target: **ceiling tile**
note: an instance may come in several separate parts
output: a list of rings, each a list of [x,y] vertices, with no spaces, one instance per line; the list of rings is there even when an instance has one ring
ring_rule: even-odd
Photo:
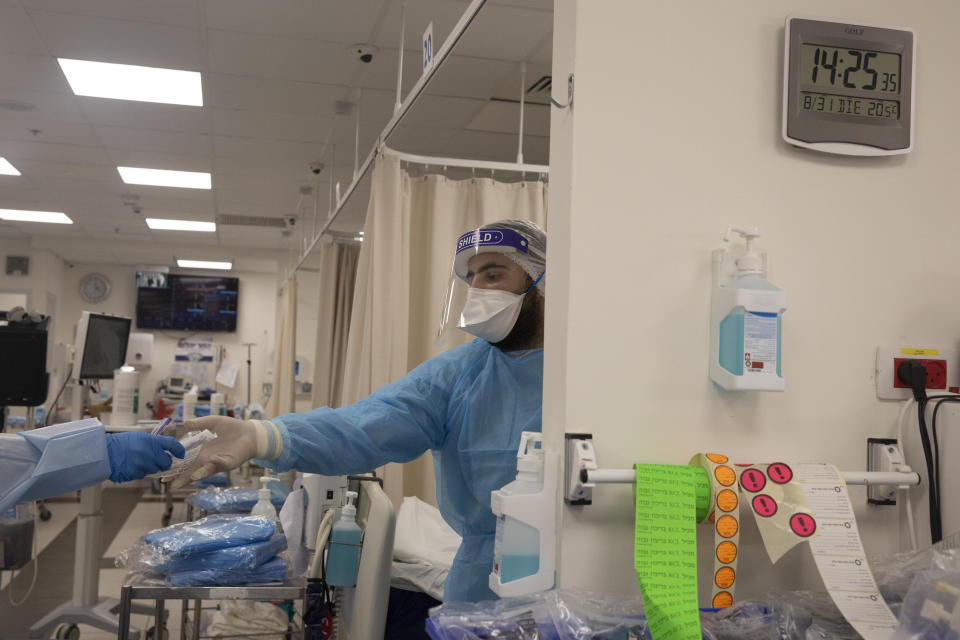
[[[519,103],[496,101],[489,101],[476,115],[466,128],[470,130],[512,134],[516,135],[519,131]],[[524,135],[550,136],[550,107],[537,104],[527,104],[524,109]]]
[[[214,200],[205,196],[201,198],[182,197],[178,198],[153,193],[147,194],[141,194],[136,190],[140,187],[125,185],[133,192],[140,196],[139,203],[143,211],[142,216],[147,217],[170,218],[177,219],[181,216],[185,216],[189,219],[197,219],[212,220],[215,208]]]
[[[439,127],[459,128],[470,122],[478,111],[484,107],[486,101],[482,100],[426,95],[419,98],[404,120],[409,123]]]
[[[208,32],[209,68],[213,72],[330,84],[349,84],[352,76],[352,64],[343,45],[300,39],[295,39],[213,30]]]
[[[351,0],[347,2],[317,2],[313,0],[273,0],[266,2],[259,0],[204,0],[206,22],[209,27],[215,29],[328,41],[342,43],[365,42],[369,36],[371,19],[378,14],[384,0]]]
[[[450,144],[451,155],[503,162],[515,162],[517,147],[517,135],[498,134],[486,132],[464,131],[451,138]],[[548,147],[549,143],[548,139],[537,136],[527,136],[524,141],[524,162],[531,164],[548,164],[549,160]]]
[[[98,144],[93,128],[86,124],[27,117],[8,117],[0,114],[0,146],[6,140],[18,140],[77,145],[85,145],[94,146]]]
[[[552,16],[554,0],[490,0],[489,5],[502,5],[507,6],[522,7],[530,9],[536,9],[547,12]]]
[[[463,55],[517,61],[528,60],[530,55],[541,47],[543,41],[552,32],[553,24],[552,13],[508,6],[487,5],[479,13],[457,46],[456,50],[458,54]]]
[[[212,159],[206,156],[178,154],[150,151],[139,149],[107,149],[106,152],[116,166],[124,166],[200,172],[212,172]],[[194,189],[195,192],[202,192],[203,190]],[[216,189],[216,183],[212,186]]]
[[[28,111],[11,111],[5,110],[0,113],[0,119],[25,119],[38,118],[51,119],[68,122],[87,122],[80,109],[78,99],[71,94],[33,91],[22,91],[0,88],[0,100],[13,100],[31,104],[34,108]]]
[[[422,44],[422,36],[429,23],[433,23],[433,36],[438,50],[460,18],[470,2],[445,0],[440,2],[434,1],[428,2],[422,1],[405,3],[405,20],[404,49],[420,52]],[[389,2],[381,19],[379,27],[373,39],[374,43],[381,47],[396,48],[400,39],[401,23],[401,2]]]
[[[257,138],[245,138],[219,135],[214,137],[215,153],[219,156],[226,156],[252,158],[267,162],[277,160],[285,162],[293,162],[305,167],[307,163],[323,157],[324,147],[323,143],[300,143],[287,141]]]
[[[23,159],[59,161],[70,163],[87,163],[110,164],[111,160],[102,148],[95,146],[53,144],[34,141],[23,141],[15,140],[5,142],[4,156],[11,160],[18,159]]]
[[[0,88],[7,88],[28,91],[48,91],[72,94],[68,84],[56,60],[49,56],[7,53],[0,55]]]
[[[451,56],[444,63],[427,88],[427,94],[488,99],[518,67],[518,63],[462,56]]]
[[[204,77],[205,105],[212,107],[274,113],[286,113],[317,117],[334,117],[334,101],[345,99],[351,91],[345,86],[321,84],[278,79],[216,73],[206,73]]]
[[[195,28],[55,13],[40,11],[31,11],[34,22],[49,50],[54,56],[79,59],[176,69],[203,70],[205,57],[202,44],[203,40],[201,31]]]
[[[37,180],[53,177],[72,178],[76,179],[110,181],[117,175],[115,169],[109,165],[86,163],[74,163],[43,161],[35,161],[25,160],[17,165],[18,169],[22,172],[25,177],[39,179]]]
[[[0,11],[0,51],[40,54],[45,54],[46,50],[28,14],[24,9],[14,6],[1,6]]]
[[[212,116],[215,133],[220,135],[259,138],[271,138],[281,140],[304,142],[326,142],[331,133],[331,129],[335,122],[335,118],[319,118],[296,115],[236,110],[212,109]]]
[[[21,0],[21,4],[28,9],[32,9],[79,15],[142,21],[165,24],[196,27],[200,24],[196,0],[111,0],[84,0],[80,3],[76,0]]]
[[[209,115],[201,108],[190,106],[158,104],[121,100],[84,97],[77,97],[77,101],[83,114],[91,124],[188,133],[207,133],[209,126]]]
[[[209,136],[200,134],[176,133],[171,132],[117,127],[97,126],[96,132],[105,147],[113,149],[130,149],[148,152],[159,152],[166,153],[208,155],[212,152],[212,144]]]

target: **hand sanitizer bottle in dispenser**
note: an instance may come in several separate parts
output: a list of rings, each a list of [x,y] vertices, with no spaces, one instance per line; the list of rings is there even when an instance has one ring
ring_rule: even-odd
[[[731,231],[740,234],[746,241],[746,251],[735,261],[724,248],[713,251],[713,289],[711,309],[711,337],[710,378],[723,388],[730,390],[750,390],[783,391],[786,385],[782,372],[782,315],[786,309],[786,294],[766,280],[766,256],[757,252],[754,247],[754,239],[760,235],[756,227],[728,228],[723,241],[728,242]]]
[[[347,490],[346,495],[347,504],[343,506],[340,519],[333,525],[330,537],[330,549],[327,560],[326,581],[328,585],[342,587],[350,587],[355,586],[363,534],[361,529],[356,522],[356,514],[357,510],[352,501],[357,498],[357,492]]]
[[[516,480],[491,493],[491,506],[497,520],[494,550],[493,572],[489,576],[489,587],[501,597],[528,594],[553,588],[555,581],[556,507],[559,466],[559,454],[535,448],[535,444],[542,441],[542,434],[534,432],[523,432],[519,444]]]

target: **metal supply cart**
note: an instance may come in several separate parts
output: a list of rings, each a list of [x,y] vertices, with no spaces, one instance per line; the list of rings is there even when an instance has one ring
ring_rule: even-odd
[[[203,638],[200,634],[202,603],[206,600],[291,600],[303,602],[305,595],[305,579],[301,578],[287,579],[282,583],[253,586],[177,587],[133,584],[122,587],[120,603],[118,640],[130,640],[130,617],[133,600],[155,600],[154,617],[154,639],[161,640],[167,635],[163,633],[166,601],[180,601],[182,606],[180,640]],[[303,637],[302,624],[297,624],[295,619],[290,622],[287,632],[287,637],[294,639]],[[191,602],[193,611],[190,630],[186,627]]]

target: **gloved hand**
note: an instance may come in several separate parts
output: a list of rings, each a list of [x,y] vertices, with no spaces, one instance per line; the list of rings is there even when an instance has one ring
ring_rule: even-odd
[[[184,447],[173,437],[156,435],[140,432],[127,432],[125,433],[107,433],[106,438],[108,457],[111,469],[110,480],[114,482],[125,482],[142,478],[149,474],[169,469],[173,460],[167,452],[181,459],[185,456]]]
[[[203,445],[193,463],[173,480],[172,488],[176,489],[189,483],[209,476],[218,472],[232,470],[250,458],[265,458],[270,448],[270,441],[276,437],[267,431],[258,421],[242,420],[225,416],[208,416],[197,419],[184,421],[185,428],[190,431],[207,429],[218,436]]]

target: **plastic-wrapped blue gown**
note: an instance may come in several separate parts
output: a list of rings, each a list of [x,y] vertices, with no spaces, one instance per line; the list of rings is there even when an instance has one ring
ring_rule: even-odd
[[[433,450],[438,504],[445,521],[464,538],[445,584],[444,601],[476,601],[497,598],[487,585],[492,566],[495,523],[490,504],[490,492],[515,480],[517,451],[522,431],[541,431],[543,349],[505,353],[480,338],[430,359],[399,380],[379,389],[364,400],[339,409],[320,408],[304,414],[287,414],[273,420],[282,436],[282,451],[277,461],[256,461],[281,471],[294,469],[326,475],[363,473],[389,462],[409,462],[428,450]]]

